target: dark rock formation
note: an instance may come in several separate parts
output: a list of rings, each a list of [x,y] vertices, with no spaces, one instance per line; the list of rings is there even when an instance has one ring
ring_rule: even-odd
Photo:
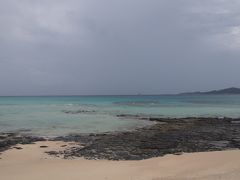
[[[33,143],[37,141],[44,141],[45,139],[41,137],[26,136],[20,135],[16,133],[0,133],[0,152],[4,151],[17,144],[29,144]],[[15,147],[16,149],[20,149],[19,147]]]
[[[154,120],[160,122],[150,127],[147,127],[128,132],[108,133],[84,135],[72,135],[65,137],[59,137],[55,140],[73,141],[81,143],[84,146],[59,152],[54,153],[64,155],[65,158],[82,157],[89,159],[98,159],[121,160],[137,160],[160,156],[167,154],[180,154],[183,152],[197,152],[221,150],[236,148],[240,148],[240,125],[239,120],[224,118],[220,119],[214,118],[195,118],[173,119],[160,119],[155,118]]]
[[[185,118],[177,119],[150,117],[130,116],[133,118],[146,119],[157,122],[154,125],[137,129],[133,131],[95,134],[75,135],[71,135],[63,137],[58,137],[51,140],[75,141],[79,146],[67,148],[62,151],[53,151],[45,152],[50,155],[67,158],[84,157],[87,159],[98,159],[121,160],[137,160],[160,156],[167,154],[174,154],[179,155],[185,152],[198,152],[222,150],[240,148],[240,119],[222,118]],[[45,140],[44,138],[19,135],[15,133],[2,133],[0,136],[0,152],[18,144],[27,144]],[[120,115],[121,118],[131,118],[127,115]]]

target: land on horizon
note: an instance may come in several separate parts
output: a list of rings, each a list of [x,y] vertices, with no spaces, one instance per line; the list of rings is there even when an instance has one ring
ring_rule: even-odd
[[[234,87],[230,87],[228,88],[220,89],[216,90],[204,91],[184,92],[179,93],[175,93],[167,94],[169,93],[151,94],[144,94],[140,93],[134,94],[87,94],[83,95],[79,94],[74,94],[70,95],[70,94],[63,95],[61,94],[57,95],[51,94],[53,95],[14,95],[0,96],[1,97],[41,97],[58,96],[151,96],[168,95],[227,95],[240,94],[240,88]]]
[[[198,91],[194,92],[190,92],[178,93],[181,95],[223,95],[227,94],[225,95],[232,94],[240,94],[240,88],[232,87],[228,88],[218,90],[214,90],[202,92]]]

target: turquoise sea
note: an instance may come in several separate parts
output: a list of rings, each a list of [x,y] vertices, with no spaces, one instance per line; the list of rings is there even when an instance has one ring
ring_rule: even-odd
[[[88,133],[95,132],[118,131],[127,130],[147,125],[151,122],[141,120],[118,118],[117,115],[122,114],[127,114],[147,116],[166,117],[197,117],[201,116],[208,117],[222,117],[222,116],[235,118],[240,117],[240,95],[161,95],[157,96],[68,96],[24,97],[0,97],[0,132],[11,132],[15,131],[23,133],[27,133],[44,136],[53,136],[64,135],[72,133]]]

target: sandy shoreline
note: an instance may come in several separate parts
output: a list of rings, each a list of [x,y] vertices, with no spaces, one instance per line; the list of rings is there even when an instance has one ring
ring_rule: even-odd
[[[44,141],[46,142],[37,142],[36,144],[20,145],[16,146],[24,149],[11,149],[1,154],[0,158],[0,178],[4,180],[41,180],[39,179],[50,180],[56,179],[61,180],[77,180],[81,179],[88,180],[124,180],[122,179],[131,180],[173,180],[194,179],[201,180],[205,179],[212,180],[219,179],[238,180],[240,177],[240,150],[235,150],[216,152],[188,153],[181,155],[167,155],[163,157],[153,158],[147,160],[135,161],[128,161],[86,160],[82,158],[67,160],[59,158],[54,158],[43,152],[47,151],[63,149],[62,145],[74,146],[74,143]],[[49,146],[46,148],[40,148],[40,146],[45,146]]]

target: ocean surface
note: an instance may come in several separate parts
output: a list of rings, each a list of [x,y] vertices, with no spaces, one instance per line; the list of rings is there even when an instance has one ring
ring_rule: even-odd
[[[128,130],[147,125],[153,122],[141,120],[120,118],[116,115],[124,114],[159,117],[200,117],[231,117],[235,118],[240,117],[240,95],[161,95],[157,96],[57,96],[35,97],[0,97],[0,132],[14,132],[27,133],[35,135],[48,136],[54,136],[65,135],[73,133],[87,133]]]

